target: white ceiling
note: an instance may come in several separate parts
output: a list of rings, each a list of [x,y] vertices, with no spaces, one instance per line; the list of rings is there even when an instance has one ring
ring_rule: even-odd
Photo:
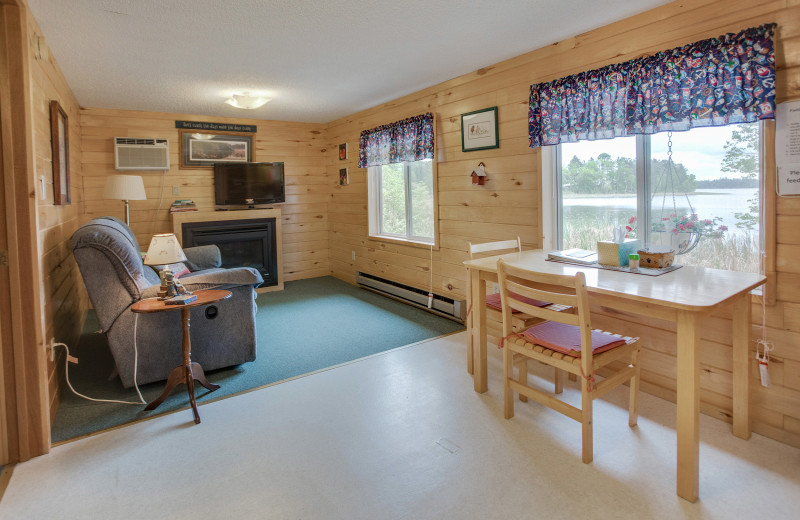
[[[668,2],[661,0],[375,0],[368,2],[353,0],[27,0],[46,41],[80,104],[85,107],[142,110],[305,122],[327,122],[604,25]],[[237,90],[264,94],[274,99],[260,109],[244,111],[222,103]]]

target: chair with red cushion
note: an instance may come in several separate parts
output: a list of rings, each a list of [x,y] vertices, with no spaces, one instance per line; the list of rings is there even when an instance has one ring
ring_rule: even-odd
[[[518,236],[515,240],[498,241],[475,244],[468,242],[469,260],[487,255],[497,255],[506,252],[521,252],[521,241]],[[504,336],[500,335],[502,325],[502,316],[500,310],[500,300],[499,293],[486,295],[487,309],[487,323],[488,335],[496,340]],[[512,328],[516,332],[522,331],[540,321],[522,313],[514,313]],[[473,374],[474,370],[473,362],[473,342],[470,334],[468,338],[468,373]],[[468,299],[471,299],[471,286],[470,277],[467,275],[467,291]],[[472,312],[467,315],[467,325],[469,331],[472,327]],[[542,305],[548,305],[547,301],[538,303]]]
[[[503,319],[504,345],[504,413],[508,420],[514,416],[514,392],[543,404],[581,423],[583,430],[582,441],[583,463],[591,463],[593,456],[592,401],[618,386],[630,380],[629,415],[629,426],[635,426],[638,418],[639,362],[640,347],[635,339],[591,329],[588,298],[584,274],[580,272],[573,276],[538,273],[510,266],[501,260],[497,261]],[[580,377],[582,401],[580,409],[566,403],[547,393],[529,386],[527,377],[514,379],[513,368],[520,356],[555,367],[557,371],[565,371]],[[511,325],[512,313],[516,310],[528,314],[543,321],[515,335]],[[529,304],[524,298],[549,301],[573,307],[574,312],[558,312],[547,308]],[[626,365],[599,383],[594,380],[595,371],[608,366],[615,361],[621,361]]]
[[[505,336],[502,332],[502,318],[500,296],[499,292],[486,295],[487,308],[486,313],[487,336],[490,341],[496,342]],[[469,243],[469,249],[470,261],[478,255],[490,254],[495,255],[500,254],[504,251],[509,252],[521,252],[521,241],[519,237],[514,240],[499,241],[477,244]],[[534,325],[541,322],[541,320],[519,311],[514,311],[511,320],[512,332],[521,332]],[[473,349],[473,339],[471,334],[468,338],[468,373],[473,374],[474,370]],[[555,305],[550,302],[535,300],[528,300],[529,304],[542,307],[547,306],[552,309],[561,311],[568,310],[566,306]],[[521,364],[519,368],[519,378],[527,378],[527,359],[521,359]],[[563,386],[563,381],[556,369],[554,382],[557,393],[561,393]],[[472,318],[471,311],[467,318],[468,331],[472,329]],[[471,299],[470,277],[467,276],[468,284],[467,293]],[[526,396],[520,395],[521,401],[527,401]]]

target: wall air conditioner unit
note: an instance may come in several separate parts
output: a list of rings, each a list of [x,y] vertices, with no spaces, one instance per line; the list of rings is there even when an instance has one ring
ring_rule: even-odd
[[[119,137],[115,139],[115,170],[166,170],[170,168],[168,140],[164,139],[134,138]]]

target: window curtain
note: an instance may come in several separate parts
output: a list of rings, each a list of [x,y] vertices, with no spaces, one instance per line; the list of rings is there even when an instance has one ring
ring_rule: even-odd
[[[735,34],[731,33],[625,62],[531,86],[529,116],[529,139],[531,147],[554,145],[564,142],[602,139],[638,134],[688,130],[695,127],[727,125],[775,118],[775,65],[773,37],[776,24],[766,24]]]
[[[361,168],[401,162],[410,162],[433,158],[434,150],[433,113],[427,113],[364,131],[360,135],[359,154],[359,164]]]

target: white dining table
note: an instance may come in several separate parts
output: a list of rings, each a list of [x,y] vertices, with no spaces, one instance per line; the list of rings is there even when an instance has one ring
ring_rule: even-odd
[[[546,260],[549,251],[531,250],[465,261],[471,280],[470,308],[472,313],[470,339],[473,343],[474,391],[481,393],[488,391],[487,373],[486,282],[497,282],[497,261],[501,258],[509,265],[541,273],[573,275],[580,271],[584,273],[591,303],[639,315],[659,318],[676,323],[677,345],[677,494],[690,502],[697,501],[699,489],[700,330],[703,318],[726,305],[732,307],[733,405],[733,434],[747,440],[751,434],[749,410],[749,341],[751,325],[750,291],[767,282],[764,275],[688,266],[656,276],[651,276]]]

